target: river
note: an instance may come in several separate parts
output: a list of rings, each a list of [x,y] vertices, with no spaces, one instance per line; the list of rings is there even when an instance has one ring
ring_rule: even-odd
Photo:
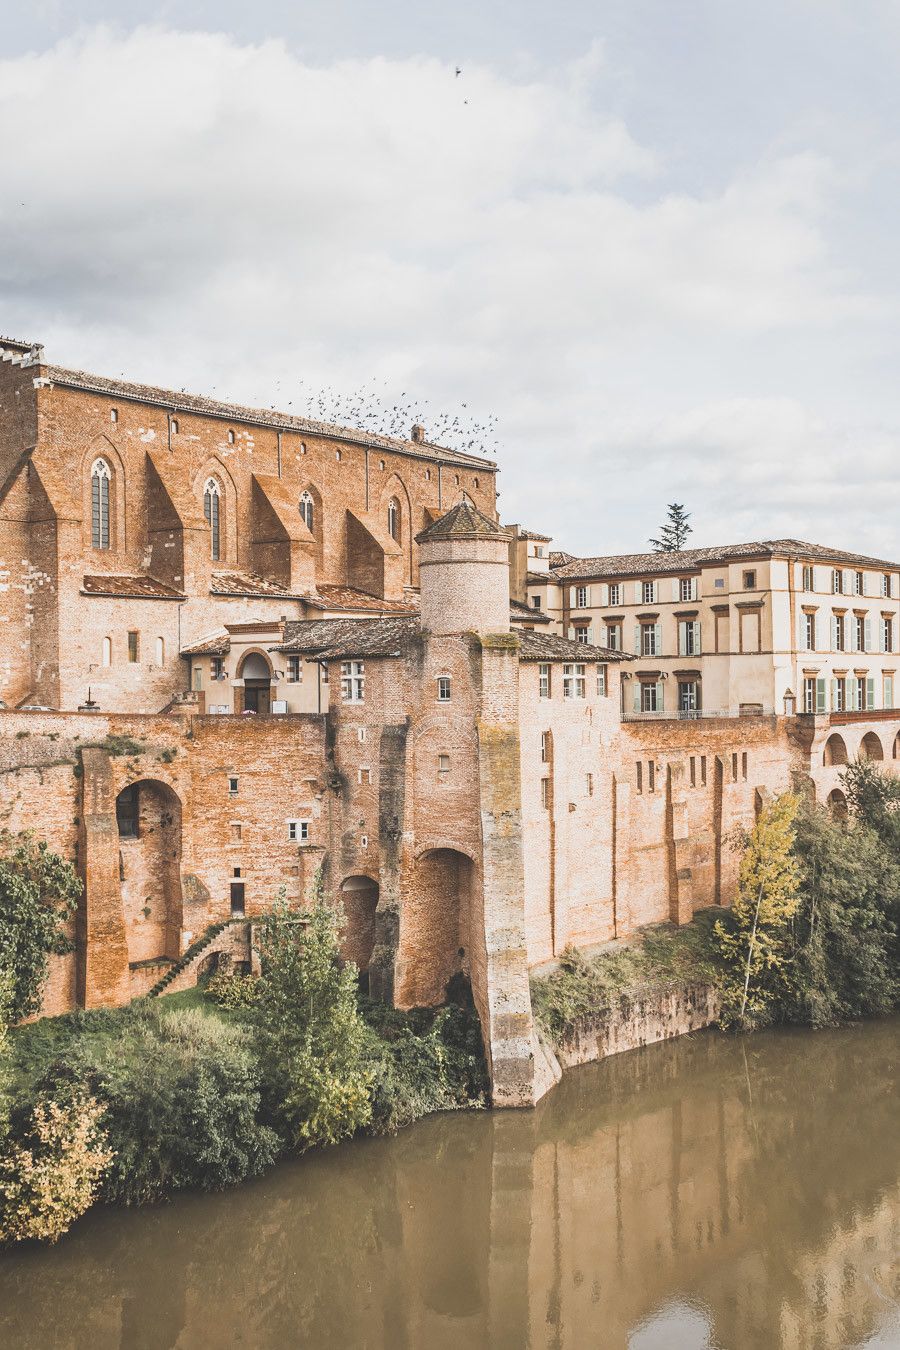
[[[182,1197],[170,1205],[137,1211],[95,1210],[53,1249],[30,1248],[0,1255],[0,1345],[9,1350],[206,1350],[315,1347],[319,1350],[456,1350],[463,1347],[571,1347],[584,1350],[818,1350],[900,1347],[900,1090],[898,1086],[900,1018],[827,1032],[779,1031],[739,1039],[704,1032],[572,1071],[535,1112],[459,1114],[431,1118],[390,1140],[363,1140],[282,1165],[260,1181],[221,1195]]]

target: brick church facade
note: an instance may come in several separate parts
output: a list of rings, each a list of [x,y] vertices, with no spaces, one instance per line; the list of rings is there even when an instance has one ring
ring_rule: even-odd
[[[222,954],[250,961],[253,921],[280,891],[302,906],[318,873],[346,913],[345,946],[376,994],[401,1006],[438,1003],[456,973],[469,977],[484,1032],[497,1104],[533,1103],[548,1084],[530,1010],[529,974],[564,951],[630,937],[646,924],[687,922],[697,908],[730,902],[738,860],[727,843],[735,824],[750,824],[764,799],[797,779],[840,810],[839,765],[860,752],[896,764],[900,713],[891,706],[813,710],[746,706],[714,716],[663,707],[650,718],[630,688],[667,677],[621,645],[596,645],[550,607],[533,603],[574,560],[550,556],[542,537],[498,524],[494,464],[429,444],[419,427],[404,442],[64,370],[45,363],[41,348],[0,341],[0,797],[3,827],[34,830],[76,863],[85,882],[72,955],[55,959],[44,1012],[124,1002],[159,985],[186,986]]]

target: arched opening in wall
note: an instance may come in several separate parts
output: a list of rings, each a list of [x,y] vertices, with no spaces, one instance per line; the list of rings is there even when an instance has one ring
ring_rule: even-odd
[[[176,959],[180,954],[183,919],[183,901],[181,881],[182,809],[178,796],[167,784],[154,780],[141,780],[124,788],[116,798],[116,819],[119,837],[119,870],[130,963],[166,956]]]
[[[826,740],[823,755],[823,762],[824,766],[844,765],[848,762],[846,745],[841,735],[834,733]]]
[[[242,712],[264,715],[270,713],[272,668],[264,654],[257,652],[250,652],[243,659],[238,670],[238,677],[244,681],[241,691]]]
[[[848,810],[847,801],[844,793],[840,789],[835,789],[828,795],[827,804],[830,811],[835,820],[844,821],[848,820]]]
[[[439,848],[425,853],[417,860],[409,888],[403,899],[401,918],[398,1003],[402,1006],[433,1006],[444,1001],[448,982],[460,972],[469,978],[471,971],[473,895],[475,883],[475,869],[470,858],[455,849]],[[483,945],[476,934],[475,943],[479,950]]]
[[[344,959],[355,963],[359,970],[363,987],[368,988],[368,973],[375,940],[375,915],[379,897],[379,885],[367,876],[359,875],[346,878],[341,885],[341,899],[345,917],[345,925],[341,940],[341,953]]]
[[[395,542],[401,542],[401,509],[399,501],[396,497],[392,497],[388,503],[387,518],[388,533]]]
[[[218,481],[215,477],[211,477],[205,482],[203,497],[204,515],[210,530],[210,544],[211,558],[215,561],[220,559],[222,555],[221,522],[221,506],[222,490]]]
[[[894,740],[893,746],[892,757],[896,759],[900,758],[900,733],[898,733]]]
[[[314,533],[315,521],[315,506],[313,498],[309,490],[304,490],[299,499],[299,513],[306,526],[310,533]]]
[[[99,458],[94,461],[91,471],[91,540],[93,549],[107,550],[111,548],[110,503],[111,469],[105,458]]]
[[[860,748],[860,758],[880,761],[884,759],[883,747],[879,738],[874,732],[868,732],[863,738]]]

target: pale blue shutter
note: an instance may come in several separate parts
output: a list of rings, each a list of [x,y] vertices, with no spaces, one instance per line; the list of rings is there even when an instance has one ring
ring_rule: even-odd
[[[864,649],[867,653],[872,650],[872,622],[870,618],[866,617],[864,621]]]
[[[825,713],[827,710],[827,693],[826,680],[823,676],[816,679],[816,713]]]
[[[874,677],[868,677],[866,681],[866,686],[867,710],[875,710],[875,681]]]
[[[639,681],[635,680],[633,682],[633,709],[635,713],[641,712],[641,685]]]
[[[698,656],[701,652],[701,626],[699,621],[695,621],[693,624],[693,640],[694,654]]]
[[[658,623],[654,625],[654,645],[655,655],[662,655],[662,625]]]
[[[664,686],[662,681],[658,681],[656,684],[656,705],[657,711],[664,712]]]
[[[639,656],[641,655],[641,629],[640,625],[636,625],[634,631],[634,653]]]
[[[836,616],[832,615],[830,619],[830,650],[835,652],[838,648],[838,622]]]
[[[815,650],[819,651],[823,649],[824,645],[822,628],[823,628],[821,616],[816,613],[814,622],[815,642]]]

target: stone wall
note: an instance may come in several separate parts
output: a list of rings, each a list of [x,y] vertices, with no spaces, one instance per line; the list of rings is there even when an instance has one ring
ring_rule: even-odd
[[[718,1016],[719,1003],[716,991],[710,986],[700,983],[620,996],[609,1013],[594,1019],[583,1018],[553,1046],[555,1054],[561,1066],[567,1069],[661,1041],[687,1034],[712,1025]]]

